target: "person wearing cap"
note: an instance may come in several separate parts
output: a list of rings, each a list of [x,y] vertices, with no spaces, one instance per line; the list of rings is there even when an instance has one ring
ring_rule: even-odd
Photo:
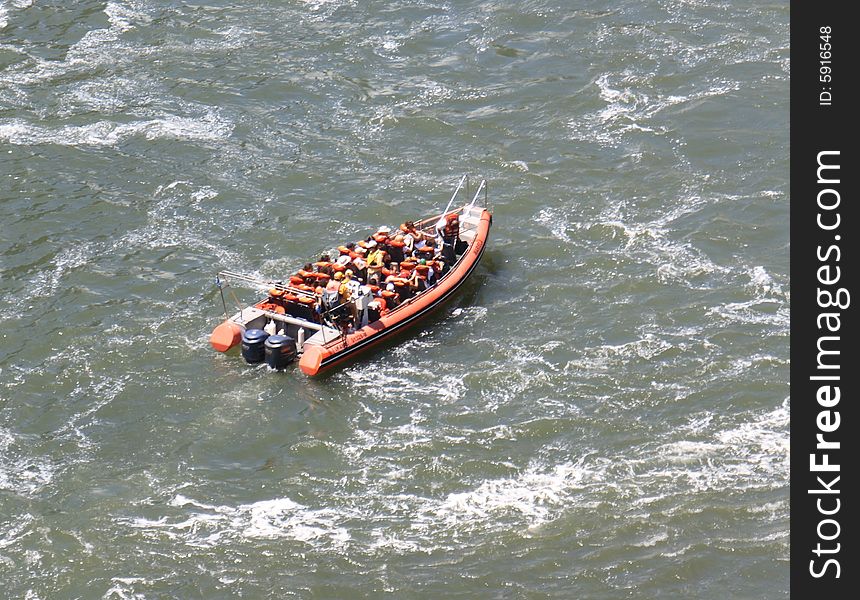
[[[388,309],[392,309],[396,307],[400,304],[400,297],[396,290],[394,283],[388,283],[380,293],[381,298],[384,300]]]
[[[339,284],[338,290],[341,303],[345,303],[349,301],[351,294],[349,284],[353,276],[353,272],[351,269],[347,269],[338,280]],[[341,274],[339,272],[335,275]]]

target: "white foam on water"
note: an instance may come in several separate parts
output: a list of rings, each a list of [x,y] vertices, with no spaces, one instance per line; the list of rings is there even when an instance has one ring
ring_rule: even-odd
[[[523,525],[531,528],[550,521],[556,513],[570,502],[571,491],[588,479],[589,473],[581,464],[567,462],[549,467],[533,465],[516,477],[486,480],[472,490],[450,494],[440,501],[424,506],[416,520],[418,528],[426,527],[437,528],[441,522],[446,528],[461,529],[485,528],[489,525],[502,523],[512,514],[524,521]]]
[[[753,291],[763,296],[776,296],[784,298],[785,294],[782,288],[767,272],[763,266],[754,266],[748,273]]]
[[[304,16],[313,22],[319,22],[331,18],[335,11],[342,6],[355,6],[355,0],[299,0],[309,12]]]
[[[694,492],[713,492],[727,489],[742,490],[772,489],[776,487],[787,486],[790,467],[789,410],[789,400],[787,399],[778,407],[769,411],[751,414],[746,421],[735,427],[715,432],[708,440],[680,440],[662,445],[657,449],[658,454],[669,461],[667,468],[655,470],[654,474],[666,479],[684,483]],[[676,468],[691,463],[691,468]]]
[[[134,591],[135,584],[148,583],[148,579],[137,577],[113,577],[111,580],[111,585],[102,596],[102,600],[109,600],[113,599],[124,600],[144,600],[147,596],[142,593],[138,593]]]
[[[719,317],[728,321],[738,323],[773,327],[780,332],[788,331],[790,324],[790,310],[782,301],[765,298],[757,299],[741,302],[732,302],[708,309],[707,314]]]
[[[426,553],[453,543],[462,548],[463,534],[488,535],[497,532],[516,532],[525,537],[540,535],[542,526],[566,516],[626,497],[642,512],[630,512],[608,528],[655,522],[707,507],[713,496],[728,489],[740,492],[788,489],[789,409],[788,400],[774,409],[751,412],[720,428],[713,413],[692,414],[686,426],[663,435],[676,439],[617,450],[618,454],[603,452],[571,459],[562,448],[544,446],[525,468],[506,460],[515,475],[482,479],[440,496],[404,493],[402,486],[411,480],[411,468],[391,458],[393,453],[438,443],[457,444],[516,437],[504,425],[476,431],[464,429],[430,428],[422,411],[414,408],[408,422],[390,426],[356,428],[350,441],[339,447],[354,467],[360,484],[329,507],[314,509],[283,497],[234,506],[209,504],[178,493],[166,504],[182,513],[171,512],[155,518],[134,518],[122,522],[155,537],[164,536],[189,546],[208,547],[235,545],[237,541],[259,539],[289,539],[309,544],[315,549],[380,554]],[[678,550],[660,529],[652,535],[637,538],[631,545],[645,547],[668,545],[670,551]],[[788,504],[775,500],[768,509],[757,512],[763,523],[784,520]],[[350,523],[373,521],[370,539],[355,538]],[[363,410],[356,414],[358,419],[375,419],[373,411]],[[158,504],[146,503],[149,510],[158,510]],[[443,471],[455,476],[456,466]]]
[[[399,50],[408,36],[404,35],[394,35],[387,33],[383,35],[373,35],[368,37],[361,45],[365,45],[370,47],[376,55],[385,58],[396,58]]]
[[[507,162],[505,161],[502,162],[503,166],[506,166],[515,168],[522,172],[529,172],[529,168],[528,164],[524,161],[520,160],[516,160]]]
[[[19,543],[24,538],[32,533],[30,528],[35,519],[30,513],[16,516],[7,520],[0,521],[0,550],[5,550],[11,548]]]
[[[627,70],[621,73],[608,73],[600,75],[594,82],[601,100],[605,101],[605,106],[595,112],[578,116],[568,122],[568,128],[579,139],[595,142],[607,147],[614,147],[622,143],[627,133],[632,132],[648,133],[659,136],[665,135],[669,130],[664,126],[649,125],[648,121],[669,108],[684,104],[698,102],[708,98],[722,96],[738,90],[742,86],[738,82],[722,80],[713,81],[686,95],[663,94],[658,90],[646,92],[642,89],[650,86],[654,73],[642,74]]]
[[[9,10],[4,0],[0,0],[0,30],[4,29],[9,24]],[[11,7],[18,9],[23,9],[31,7],[34,0],[11,0]]]
[[[69,146],[115,146],[133,137],[139,136],[148,140],[171,139],[211,141],[226,139],[233,131],[233,123],[221,117],[215,109],[210,109],[199,118],[183,117],[168,115],[153,119],[124,123],[101,121],[86,125],[68,125],[57,128],[44,127],[30,123],[22,119],[14,119],[0,122],[0,140],[19,145],[55,144]]]
[[[562,208],[547,207],[540,210],[533,218],[535,222],[549,230],[553,236],[566,244],[574,244],[575,240],[571,236],[569,231],[578,231],[583,228],[583,224],[572,220],[566,210]],[[561,250],[572,253],[575,250],[566,246],[562,246]]]
[[[615,359],[620,358],[624,359],[639,358],[650,360],[655,358],[668,350],[676,347],[675,345],[652,334],[646,334],[643,338],[622,344],[614,345],[602,345],[596,348],[587,348],[586,350],[593,353],[597,356],[609,359]]]
[[[131,30],[139,23],[146,23],[150,21],[142,3],[131,1],[122,3],[110,1],[105,5],[104,12],[109,22],[109,27],[94,29],[86,32],[83,37],[70,47],[63,61],[39,59],[14,66],[0,74],[0,81],[14,86],[32,84],[51,80],[78,71],[91,72],[104,65],[113,66],[130,51],[126,47],[117,52],[122,34]],[[147,52],[151,49],[137,48],[134,52]]]
[[[320,543],[335,549],[342,549],[351,539],[347,529],[339,524],[347,515],[332,508],[311,509],[288,498],[278,498],[235,506],[213,505],[194,500],[183,495],[177,495],[167,504],[171,507],[185,509],[184,518],[176,519],[165,515],[157,519],[137,518],[119,520],[128,526],[145,531],[155,536],[166,534],[172,539],[196,547],[209,547],[232,544],[243,539],[290,539],[314,545]]]
[[[454,402],[464,397],[467,390],[461,376],[455,375],[444,375],[438,380],[438,384],[434,391],[437,397],[443,402],[449,403]]]
[[[423,545],[417,541],[408,540],[396,534],[391,533],[379,528],[370,531],[373,540],[369,545],[368,550],[371,554],[384,553],[402,554],[423,552],[428,553],[439,547]]]
[[[25,496],[32,496],[39,492],[53,480],[57,467],[46,460],[30,453],[31,445],[9,429],[0,427],[0,490],[4,490]]]

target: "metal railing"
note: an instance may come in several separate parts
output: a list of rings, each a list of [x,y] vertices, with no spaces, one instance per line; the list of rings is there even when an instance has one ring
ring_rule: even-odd
[[[486,179],[482,179],[477,190],[473,196],[471,202],[468,202],[469,195],[469,178],[467,173],[460,180],[445,210],[440,214],[425,218],[415,222],[416,229],[424,233],[432,233],[438,220],[444,216],[453,212],[461,215],[466,209],[474,206],[483,191],[484,193],[485,204],[488,200],[488,185]],[[464,182],[467,203],[452,211],[450,209],[455,200],[464,186]]]

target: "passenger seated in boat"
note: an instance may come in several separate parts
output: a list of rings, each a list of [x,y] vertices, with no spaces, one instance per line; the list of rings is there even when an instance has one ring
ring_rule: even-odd
[[[329,254],[324,254],[320,256],[318,261],[313,265],[318,273],[323,273],[331,276],[332,274],[331,266],[332,262]]]
[[[386,246],[388,254],[390,255],[392,261],[401,262],[405,257],[404,253],[405,249],[404,236],[401,234],[397,234],[394,238],[389,240]]]
[[[416,243],[414,253],[415,257],[427,260],[432,260],[436,253],[435,241],[432,239],[424,240]]]
[[[367,256],[367,274],[369,278],[381,272],[384,265],[385,250],[378,246],[371,249],[370,253]]]
[[[373,300],[368,305],[367,315],[368,319],[368,324],[378,320],[381,316],[382,312],[380,302],[381,301]]]
[[[387,268],[383,268],[380,273],[381,279],[382,281],[387,283],[391,277],[396,277],[399,272],[399,263],[392,261]]]
[[[431,264],[433,261],[428,262],[427,260],[423,258],[419,260],[419,264],[416,266],[415,270],[419,277],[423,277],[426,283],[426,287],[430,287],[435,284],[436,278],[436,273]]]
[[[389,310],[397,307],[400,303],[400,295],[396,292],[396,288],[394,283],[388,283],[385,289],[380,293],[381,297],[386,303],[386,305]]]
[[[367,263],[364,259],[361,254],[351,261],[356,275],[356,278],[362,281],[366,280],[367,270]]]
[[[325,310],[330,310],[335,308],[340,305],[340,296],[339,291],[342,284],[343,274],[337,271],[325,287],[322,298],[322,303]]]
[[[387,242],[391,231],[390,227],[386,226],[380,226],[377,231],[372,237],[374,241],[381,245]]]
[[[413,234],[410,233],[403,236],[404,250],[404,256],[408,257],[413,255],[414,249],[417,239]]]

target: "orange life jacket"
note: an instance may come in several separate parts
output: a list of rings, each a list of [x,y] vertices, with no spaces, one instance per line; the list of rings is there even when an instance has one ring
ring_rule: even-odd
[[[255,305],[259,309],[280,314],[285,314],[285,308],[279,304],[271,303],[266,301],[262,301]]]

